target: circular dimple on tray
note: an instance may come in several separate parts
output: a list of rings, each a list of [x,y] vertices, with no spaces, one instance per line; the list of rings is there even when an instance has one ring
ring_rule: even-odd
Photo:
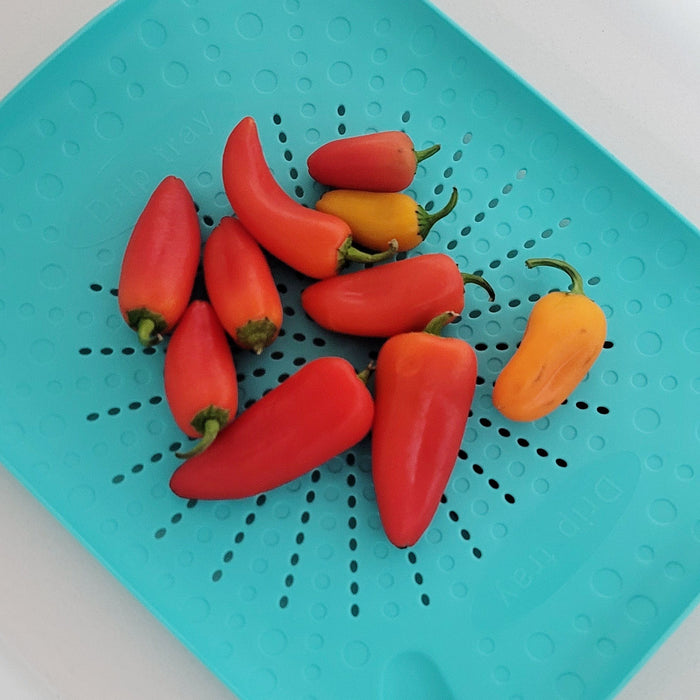
[[[679,239],[668,241],[661,244],[657,250],[656,257],[658,263],[663,267],[669,268],[677,266],[683,263],[687,254],[687,244],[683,241]]]
[[[363,642],[359,640],[348,642],[343,650],[343,657],[348,666],[354,668],[358,668],[366,665],[370,658],[370,651],[368,646]]]
[[[277,88],[278,84],[278,76],[274,71],[267,69],[262,69],[255,74],[253,78],[253,84],[256,90],[261,93],[266,94],[274,92]]]
[[[559,146],[559,138],[554,132],[548,132],[537,137],[532,141],[531,148],[531,155],[537,160],[543,161],[553,158],[557,151]]]
[[[405,73],[402,79],[402,85],[405,91],[410,94],[418,94],[426,87],[427,81],[427,76],[425,72],[418,68],[412,68]]]
[[[683,578],[686,572],[683,564],[677,561],[669,561],[664,567],[664,573],[666,577],[673,581],[677,581]]]
[[[640,431],[646,433],[651,433],[658,429],[661,423],[661,416],[655,409],[649,408],[641,408],[635,412],[633,421],[636,428]]]
[[[658,615],[658,608],[655,602],[647,596],[641,595],[637,595],[630,598],[627,602],[625,608],[628,617],[634,622],[643,625],[648,624]]]
[[[642,355],[652,356],[657,354],[661,351],[663,343],[661,336],[657,333],[653,331],[646,331],[638,335],[635,343],[637,348]]]
[[[545,633],[539,632],[531,635],[526,642],[526,649],[529,655],[534,659],[540,661],[546,660],[554,654],[555,648],[555,644],[551,636]]]
[[[621,279],[631,282],[639,279],[643,276],[645,269],[645,264],[643,260],[636,256],[629,256],[620,262],[618,266],[618,274]]]
[[[424,25],[415,31],[411,39],[411,50],[417,55],[423,56],[431,53],[435,47],[437,38],[435,30],[431,25]]]
[[[245,39],[253,39],[261,35],[263,30],[263,21],[259,15],[251,12],[246,12],[239,16],[236,22],[236,28],[240,36]]]
[[[140,24],[139,31],[140,39],[145,46],[152,48],[159,48],[164,45],[167,39],[167,32],[164,26],[159,22],[153,19],[146,19]]]
[[[608,568],[603,568],[598,570],[591,576],[590,585],[592,590],[599,596],[605,598],[612,598],[616,597],[621,593],[623,585],[623,580],[618,571]]]
[[[70,102],[74,108],[81,111],[91,109],[96,103],[97,99],[95,91],[90,85],[83,81],[79,80],[75,80],[70,83],[68,90],[68,97]]]
[[[586,686],[584,681],[579,674],[572,671],[561,674],[557,677],[555,683],[556,690],[559,696],[564,700],[577,700],[585,695]]]
[[[258,643],[261,651],[268,656],[277,656],[284,652],[287,647],[288,643],[287,637],[281,629],[271,629],[262,633],[259,638]]]
[[[346,41],[351,36],[351,23],[346,17],[338,16],[329,21],[327,28],[328,37],[333,41],[340,42]]]
[[[660,498],[651,502],[647,509],[647,513],[651,521],[659,525],[665,526],[670,524],[677,518],[677,507],[670,499]]]
[[[122,133],[124,128],[124,124],[120,116],[114,112],[103,112],[95,117],[94,127],[96,134],[106,140],[112,140],[118,138]]]
[[[588,191],[584,198],[584,206],[586,210],[593,214],[600,214],[610,207],[612,200],[612,191],[607,186],[599,186]]]

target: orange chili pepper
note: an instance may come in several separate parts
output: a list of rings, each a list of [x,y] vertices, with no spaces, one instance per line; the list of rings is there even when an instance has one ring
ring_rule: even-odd
[[[204,246],[203,259],[204,280],[209,299],[225,329],[239,347],[252,350],[258,355],[278,337],[283,318],[283,312],[280,296],[267,261],[259,245],[238,220],[228,216],[223,218],[209,236]]]
[[[407,194],[399,192],[379,192],[344,189],[329,190],[316,203],[317,210],[340,218],[348,224],[352,233],[353,241],[371,250],[380,251],[386,250],[391,239],[396,239],[399,251],[405,251],[415,248],[424,240],[435,223],[449,214],[457,204],[458,190],[454,187],[449,200],[443,209],[431,214]]]
[[[567,262],[548,258],[535,258],[525,261],[528,268],[544,265],[557,268],[567,273],[573,282],[569,292],[550,292],[535,303],[529,317],[521,343],[496,380],[492,396],[493,405],[507,418],[517,421],[534,421],[552,412],[567,398],[584,378],[601,352],[605,340],[607,324],[603,310],[583,293],[583,282],[579,273]]]

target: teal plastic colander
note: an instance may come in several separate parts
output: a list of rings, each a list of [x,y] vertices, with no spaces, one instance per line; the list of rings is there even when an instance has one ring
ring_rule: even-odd
[[[246,4],[122,0],[73,39],[0,104],[0,262],[2,274],[0,349],[0,460],[154,613],[241,698],[599,698],[611,696],[696,601],[700,587],[698,302],[699,232],[491,55],[422,0],[347,3],[292,0]],[[306,173],[305,159],[319,144],[342,135],[402,127],[422,147],[439,141],[443,148],[420,167],[410,193],[430,209],[442,206],[454,185],[460,202],[414,253],[447,251],[465,271],[482,272],[498,293],[492,305],[481,289],[469,288],[464,316],[447,331],[473,343],[479,359],[479,385],[456,469],[428,533],[408,551],[392,548],[381,529],[371,482],[368,441],[280,490],[239,502],[186,502],[167,489],[183,440],[165,404],[162,381],[163,347],[143,351],[118,314],[115,294],[121,257],[134,222],[155,185],[168,173],[185,179],[199,207],[203,238],[230,209],[220,178],[220,154],[231,127],[247,113],[256,118],[267,159],[286,191],[311,206],[323,191]],[[534,424],[512,424],[492,409],[491,384],[517,345],[534,300],[566,282],[556,270],[527,271],[525,258],[563,256],[583,273],[588,292],[607,312],[608,342],[593,370],[563,407]],[[237,352],[242,409],[314,356],[338,354],[363,367],[380,342],[344,337],[321,330],[302,312],[298,297],[308,280],[272,261],[285,307],[285,334],[261,357]]]

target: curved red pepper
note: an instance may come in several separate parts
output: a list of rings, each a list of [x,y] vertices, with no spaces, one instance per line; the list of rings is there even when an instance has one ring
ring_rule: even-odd
[[[118,290],[118,300],[120,311],[127,324],[137,332],[140,342],[147,347],[162,341],[163,334],[171,331],[185,311],[190,300],[199,263],[201,240],[198,216],[191,196],[183,180],[169,175],[155,189],[138,219],[126,247],[122,262]]]
[[[254,119],[249,116],[243,118],[230,133],[224,149],[222,167],[224,189],[236,216],[262,247],[286,264],[305,275],[318,279],[334,276],[348,261],[371,262],[384,259],[396,251],[391,249],[380,254],[369,254],[352,247],[352,236],[349,226],[338,217],[306,207],[289,196],[276,181],[266,162]]]
[[[204,246],[203,257],[204,279],[208,297],[226,331],[238,346],[252,350],[258,354],[275,340],[279,333],[283,318],[281,299],[266,258],[258,244],[238,220],[232,217],[224,217],[209,236]]]
[[[393,336],[381,348],[377,359],[375,381],[375,417],[372,430],[372,472],[380,517],[388,539],[399,548],[415,544],[430,524],[454,468],[467,422],[476,384],[477,364],[475,352],[469,344],[459,338],[438,336],[440,329],[455,316],[449,312],[439,316],[426,327],[426,332],[415,332]]]
[[[479,276],[460,272],[452,257],[441,253],[421,255],[341,275],[311,284],[302,291],[301,302],[306,313],[321,326],[333,331],[353,335],[373,337],[389,337],[399,333],[422,330],[437,315],[448,308],[460,314],[464,305],[464,284],[475,283],[485,288],[493,301],[494,293],[488,282]]]
[[[373,399],[363,380],[346,360],[338,357],[322,357],[311,361],[269,392],[238,416],[206,451],[184,462],[173,474],[170,485],[174,493],[184,498],[207,499],[245,498],[280,486],[319,466],[363,439],[371,428],[374,410]]]
[[[212,443],[220,431],[235,417],[238,403],[238,390],[236,370],[225,332],[212,306],[202,299],[191,302],[174,331],[168,344],[164,364],[164,385],[167,403],[178,426],[189,437],[203,437],[189,452],[177,456],[188,457],[203,451]]]
[[[338,139],[324,144],[314,151],[307,160],[307,165],[310,175],[319,182],[331,187],[386,192],[397,192],[407,188],[413,180],[418,164],[438,151],[440,146],[436,145],[420,151],[415,151],[413,142],[406,133],[399,131],[384,131]]]

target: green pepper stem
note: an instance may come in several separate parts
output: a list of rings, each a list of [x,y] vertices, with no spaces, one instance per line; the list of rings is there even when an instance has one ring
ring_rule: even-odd
[[[187,452],[176,452],[176,457],[183,459],[187,459],[203,452],[214,441],[221,429],[221,423],[216,418],[208,418],[205,422],[202,438]]]
[[[398,250],[398,241],[395,239],[390,239],[387,250],[374,253],[366,252],[352,246],[352,239],[348,238],[346,243],[338,252],[339,261],[341,266],[347,262],[366,263],[374,263],[383,261],[394,256]]]
[[[139,342],[145,347],[150,347],[155,344],[153,334],[156,324],[152,318],[144,317],[138,321],[137,331]]]
[[[584,295],[583,285],[583,281],[581,276],[573,266],[566,262],[558,259],[550,258],[530,258],[525,261],[526,266],[530,269],[539,266],[550,266],[561,270],[567,273],[571,280],[572,284],[570,289],[570,293]]]
[[[263,319],[251,320],[242,326],[236,329],[235,339],[239,345],[252,351],[258,355],[276,339],[280,328],[265,316]]]
[[[461,273],[462,279],[464,284],[472,283],[476,284],[480,286],[487,291],[489,297],[489,301],[493,302],[495,299],[495,292],[491,286],[483,277],[476,275],[468,273]]]
[[[445,207],[436,212],[432,213],[428,212],[425,208],[419,205],[416,212],[418,219],[418,233],[422,239],[425,239],[433,225],[438,221],[446,216],[453,210],[457,203],[458,199],[458,189],[453,187],[451,195]]]
[[[370,361],[366,367],[362,371],[357,374],[358,379],[366,385],[372,373],[376,368],[376,361]]]
[[[424,329],[424,332],[440,337],[442,329],[456,318],[459,314],[453,311],[447,311],[435,317],[428,323]]]
[[[419,150],[418,151],[414,150],[417,164],[430,157],[439,151],[441,147],[440,144],[436,144],[425,149]]]
[[[162,315],[145,307],[139,307],[127,311],[126,318],[129,327],[136,331],[139,340],[142,345],[146,347],[151,347],[159,343],[163,340],[163,334],[168,330],[168,324]]]

